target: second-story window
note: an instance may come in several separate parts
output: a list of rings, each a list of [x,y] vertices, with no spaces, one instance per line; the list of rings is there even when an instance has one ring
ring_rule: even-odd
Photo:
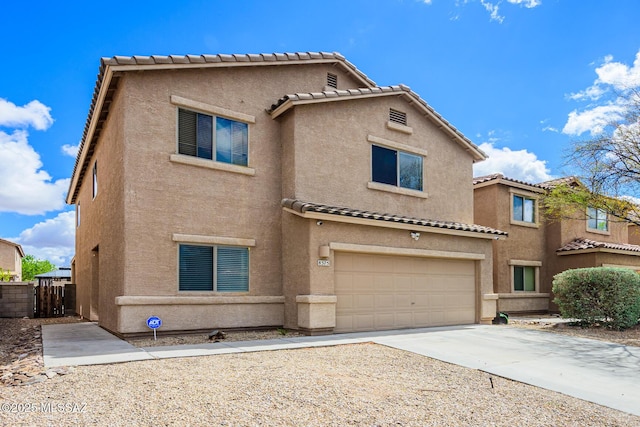
[[[235,165],[248,166],[248,124],[226,118],[213,116],[183,109],[179,109],[178,126],[178,153]]]
[[[535,206],[536,200],[532,198],[513,194],[513,220],[516,221],[531,223],[535,223]]]
[[[372,181],[420,191],[423,189],[423,158],[417,155],[376,145],[372,145]]]
[[[94,200],[97,195],[98,189],[97,164],[97,160],[94,164],[93,171],[93,178],[92,193],[92,197]]]
[[[608,225],[607,212],[601,209],[589,207],[587,210],[587,225],[588,229],[606,232],[608,229]]]

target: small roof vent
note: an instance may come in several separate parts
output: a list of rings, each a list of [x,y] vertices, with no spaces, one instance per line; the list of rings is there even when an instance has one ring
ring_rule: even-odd
[[[402,112],[394,109],[390,109],[389,112],[389,121],[403,125],[407,126],[407,117],[405,112]]]
[[[333,88],[337,89],[337,81],[338,77],[336,74],[328,73],[327,74],[327,86]]]

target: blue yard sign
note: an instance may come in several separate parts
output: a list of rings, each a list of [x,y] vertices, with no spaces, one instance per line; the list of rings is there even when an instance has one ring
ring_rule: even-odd
[[[162,321],[159,317],[155,316],[152,316],[147,319],[147,326],[153,330],[154,334],[154,340],[158,339],[157,338],[156,335],[156,331],[161,325],[162,327]]]

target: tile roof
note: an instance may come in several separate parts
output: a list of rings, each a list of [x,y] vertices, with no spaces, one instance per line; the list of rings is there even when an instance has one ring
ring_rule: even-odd
[[[115,92],[120,77],[111,71],[116,70],[167,69],[230,66],[275,65],[314,63],[336,63],[360,80],[366,86],[376,86],[376,84],[338,52],[298,52],[294,53],[244,54],[184,55],[120,56],[114,56],[110,58],[101,58],[100,65],[89,110],[75,162],[67,197],[67,203],[74,203],[79,187],[79,183],[83,178],[87,168],[87,159],[91,157],[96,143],[108,114],[112,97]]]
[[[311,212],[321,213],[340,216],[366,219],[376,221],[382,221],[406,224],[411,225],[453,230],[473,232],[498,236],[508,236],[507,232],[480,225],[425,219],[404,216],[385,213],[381,213],[327,205],[301,201],[296,199],[282,199],[282,206],[300,213]]]
[[[540,184],[536,184],[524,181],[506,177],[501,173],[495,173],[493,174],[487,175],[473,178],[473,185],[481,184],[495,180],[500,180],[538,188],[544,188]]]
[[[582,238],[577,238],[557,250],[556,252],[567,252],[580,250],[597,249],[602,249],[617,250],[633,252],[640,252],[640,246],[621,243],[613,243],[593,241],[593,240]]]
[[[417,101],[421,108],[437,121],[439,125],[448,128],[456,139],[468,150],[473,151],[475,160],[484,160],[487,156],[484,152],[456,128],[438,113],[424,100],[407,86],[402,85],[381,86],[353,89],[324,91],[320,92],[287,94],[271,106],[269,113],[276,116],[280,114],[279,108],[288,103],[292,105],[299,103],[342,100],[365,97],[370,97],[392,95],[404,95],[409,96],[412,101]]]
[[[567,177],[562,177],[557,179],[541,182],[537,184],[539,186],[545,189],[552,189],[558,185],[574,183],[579,183],[579,181],[577,177],[573,176],[565,176]]]

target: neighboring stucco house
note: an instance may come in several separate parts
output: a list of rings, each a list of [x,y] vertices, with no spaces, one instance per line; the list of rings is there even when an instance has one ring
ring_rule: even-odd
[[[154,314],[163,320],[162,330],[190,330],[281,326],[311,333],[323,333],[490,322],[497,312],[492,277],[492,241],[505,238],[505,232],[473,224],[472,165],[486,155],[405,85],[379,87],[338,53],[295,53],[291,54],[116,57],[103,59],[66,202],[76,205],[77,221],[74,279],[77,285],[77,313],[123,336],[148,331],[145,319]]]
[[[0,239],[0,267],[5,272],[9,272],[9,280],[12,281],[18,282],[22,281],[22,259],[25,255],[21,245],[9,241],[4,239]]]
[[[494,290],[499,295],[498,310],[510,313],[557,311],[551,292],[553,276],[568,269],[607,266],[624,267],[640,271],[640,246],[634,244],[634,228],[625,222],[612,220],[606,212],[590,208],[582,215],[573,219],[546,220],[540,206],[541,197],[555,185],[576,179],[571,177],[535,184],[508,178],[500,173],[474,178],[474,206],[476,223],[508,231],[509,239],[493,243]]]

